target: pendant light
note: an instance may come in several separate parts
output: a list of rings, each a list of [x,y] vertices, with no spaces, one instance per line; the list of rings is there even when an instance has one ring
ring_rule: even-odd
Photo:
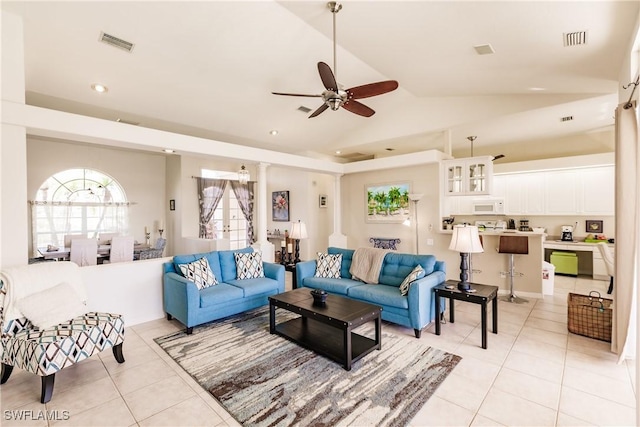
[[[250,174],[249,173],[246,169],[244,164],[243,164],[238,172],[238,182],[241,184],[247,184],[250,178]]]

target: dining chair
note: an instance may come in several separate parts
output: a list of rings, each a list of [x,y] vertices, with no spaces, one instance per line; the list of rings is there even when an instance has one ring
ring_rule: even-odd
[[[72,233],[68,234],[65,234],[63,240],[65,249],[66,248],[70,248],[72,240],[80,238],[81,239],[85,239],[87,235],[80,233]]]
[[[74,239],[71,240],[70,255],[70,260],[80,266],[97,265],[98,252],[97,249],[98,247],[96,239]]]
[[[111,244],[113,237],[120,236],[120,234],[118,233],[99,233],[98,240],[98,244],[101,245],[106,245]]]
[[[134,257],[134,240],[133,236],[114,236],[111,240],[111,246],[109,254],[109,263],[133,261]]]
[[[615,269],[615,260],[614,256],[611,252],[607,244],[603,242],[599,242],[597,245],[607,270],[607,273],[610,277],[610,283],[606,294],[611,294],[613,290]]]

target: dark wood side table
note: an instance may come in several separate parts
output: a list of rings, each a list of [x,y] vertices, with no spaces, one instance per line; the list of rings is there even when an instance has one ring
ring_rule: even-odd
[[[297,289],[297,278],[296,267],[296,263],[288,263],[284,265],[285,267],[285,271],[290,271],[292,274],[292,289]]]
[[[454,323],[455,314],[454,313],[454,300],[464,301],[481,305],[482,348],[487,350],[487,303],[492,300],[492,319],[493,333],[497,335],[498,329],[498,314],[497,293],[499,288],[495,286],[471,283],[472,287],[476,292],[467,292],[459,290],[457,286],[458,281],[452,280],[448,280],[443,285],[439,285],[434,288],[435,296],[435,305],[436,313],[440,313],[440,298],[443,297],[449,298],[450,302],[449,315],[449,319],[450,323]],[[436,335],[440,335],[441,329],[439,314],[436,318]],[[448,290],[447,286],[454,287]]]

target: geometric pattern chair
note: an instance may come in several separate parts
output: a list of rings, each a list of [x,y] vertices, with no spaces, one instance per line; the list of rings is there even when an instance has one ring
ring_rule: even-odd
[[[81,292],[76,294],[83,297],[81,278],[78,265],[70,262],[35,263],[34,264],[4,269],[0,274],[0,359],[2,366],[0,384],[4,384],[9,378],[14,367],[42,376],[41,403],[47,403],[52,399],[55,374],[63,369],[88,358],[104,350],[111,348],[115,358],[120,363],[124,362],[122,347],[124,339],[124,320],[120,314],[96,312],[89,312],[46,328],[40,329],[18,311],[17,307],[19,299],[53,287],[63,282],[68,283]]]
[[[141,250],[139,254],[139,259],[142,260],[148,259],[161,258],[166,244],[166,238],[158,238],[153,248]]]

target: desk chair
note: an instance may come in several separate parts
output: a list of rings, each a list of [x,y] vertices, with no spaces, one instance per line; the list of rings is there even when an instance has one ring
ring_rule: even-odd
[[[607,273],[610,277],[610,284],[606,294],[611,294],[613,290],[614,283],[615,267],[615,260],[614,256],[611,252],[607,244],[603,242],[599,242],[597,246],[601,254],[603,260],[607,269]]]
[[[528,236],[500,236],[499,241],[499,246],[498,253],[505,253],[509,255],[509,269],[508,273],[510,281],[510,286],[509,295],[501,298],[504,301],[515,303],[524,303],[529,301],[527,300],[516,296],[514,292],[514,277],[516,274],[521,275],[515,272],[514,265],[514,255],[524,255],[528,254]]]
[[[80,266],[97,265],[98,252],[97,249],[97,239],[74,239],[71,240],[70,255],[70,260]]]

